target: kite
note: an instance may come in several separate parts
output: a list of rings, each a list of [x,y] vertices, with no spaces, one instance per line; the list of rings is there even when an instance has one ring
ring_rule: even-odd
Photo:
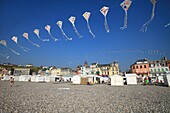
[[[57,24],[61,31],[64,37],[69,40],[72,40],[72,38],[69,38],[65,33],[62,28],[62,26],[63,22],[61,21],[59,21],[55,24]]]
[[[147,31],[147,26],[151,23],[154,18],[155,13],[154,15],[155,11],[156,2],[158,1],[155,0],[150,0],[150,1],[152,4],[153,5],[152,10],[151,18],[144,24],[140,30],[140,31],[145,32]]]
[[[21,55],[20,54],[7,46],[7,44],[5,40],[1,40],[0,43],[1,44],[8,48],[9,49],[14,53],[17,55]]]
[[[109,7],[104,6],[104,7],[100,9],[100,11],[104,16],[104,23],[106,31],[109,32],[110,31],[108,26],[106,17],[109,10]]]
[[[170,22],[164,26],[165,27],[166,27],[170,26]]]
[[[123,9],[125,12],[124,22],[124,26],[119,29],[125,30],[123,29],[127,28],[127,23],[128,11],[129,7],[130,8],[132,1],[128,0],[124,0],[126,1],[123,1],[120,5]]]
[[[28,33],[23,33],[23,37],[25,37],[29,42],[30,43],[35,46],[40,47],[39,45],[34,43],[30,40],[29,41],[29,37]]]
[[[78,32],[74,23],[75,23],[76,17],[71,16],[69,19],[69,20],[71,23],[73,27],[75,32],[79,38],[80,38],[84,37],[78,33],[80,32]]]
[[[50,36],[54,41],[58,41],[58,39],[53,37],[51,33],[51,26],[50,25],[46,25],[45,28]]]
[[[87,26],[89,30],[89,32],[93,37],[94,39],[95,37],[95,36],[91,30],[89,23],[89,19],[91,14],[90,12],[85,12],[83,15],[83,16],[85,19],[87,23]]]
[[[31,50],[27,48],[22,46],[18,43],[18,37],[14,36],[13,35],[12,39],[18,46],[26,52],[29,50]]]
[[[49,39],[42,39],[39,34],[40,30],[39,32],[39,29],[35,29],[34,32],[40,40],[44,41],[42,42],[49,41]]]

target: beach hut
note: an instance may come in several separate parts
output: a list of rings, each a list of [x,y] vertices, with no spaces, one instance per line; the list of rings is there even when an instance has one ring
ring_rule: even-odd
[[[65,82],[72,81],[72,79],[74,75],[63,75],[62,78],[64,81]]]
[[[1,80],[6,81],[6,80],[10,80],[10,77],[12,76],[6,75],[4,76],[2,76]]]
[[[81,84],[81,77],[78,75],[74,75],[72,79],[73,84]]]
[[[27,81],[31,80],[31,75],[22,75],[19,77],[19,81]]]
[[[114,75],[110,77],[111,79],[111,85],[116,86],[123,86],[124,85],[123,81],[123,77],[119,75]]]
[[[85,75],[87,76],[84,76],[88,78],[88,82],[92,84],[99,83],[100,83],[100,80],[101,76],[95,75]]]
[[[163,75],[164,83],[164,85],[169,86],[170,86],[170,73],[165,73],[167,74]]]
[[[100,79],[100,83],[108,83],[110,79],[108,76],[101,76]]]
[[[36,76],[36,81],[38,82],[42,82],[40,83],[47,82],[45,80],[45,76],[38,76],[37,78]]]
[[[14,77],[14,81],[19,81],[20,77],[21,76],[12,76]]]
[[[37,75],[33,75],[35,76],[31,76],[31,82],[36,82],[36,79]]]
[[[83,85],[87,85],[88,83],[88,78],[86,76],[82,76],[81,79],[81,84]]]
[[[133,73],[131,74],[125,74],[127,83],[127,85],[133,85],[137,84],[137,75]]]

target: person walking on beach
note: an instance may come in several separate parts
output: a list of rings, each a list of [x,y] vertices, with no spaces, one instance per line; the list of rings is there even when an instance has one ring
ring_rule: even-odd
[[[13,87],[14,83],[14,78],[12,77],[10,77],[10,86]]]

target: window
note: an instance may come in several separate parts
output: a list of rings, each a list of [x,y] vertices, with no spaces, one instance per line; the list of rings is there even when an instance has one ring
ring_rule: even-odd
[[[154,72],[156,72],[156,69],[154,69]]]
[[[139,67],[142,68],[142,65]]]
[[[166,71],[168,71],[168,68],[166,68]]]
[[[164,69],[162,67],[162,72],[164,72]]]
[[[146,68],[146,65],[144,65],[144,68]]]
[[[150,71],[153,72],[152,68]]]
[[[133,66],[133,69],[135,69],[135,66]]]
[[[160,69],[158,69],[158,72],[160,72]]]
[[[138,69],[138,66],[135,67]]]

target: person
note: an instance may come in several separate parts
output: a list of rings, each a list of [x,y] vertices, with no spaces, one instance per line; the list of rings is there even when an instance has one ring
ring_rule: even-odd
[[[151,77],[148,77],[149,82],[150,86],[152,84]]]
[[[10,84],[11,82],[10,86],[13,87],[14,83],[14,78],[12,77],[10,77]]]

